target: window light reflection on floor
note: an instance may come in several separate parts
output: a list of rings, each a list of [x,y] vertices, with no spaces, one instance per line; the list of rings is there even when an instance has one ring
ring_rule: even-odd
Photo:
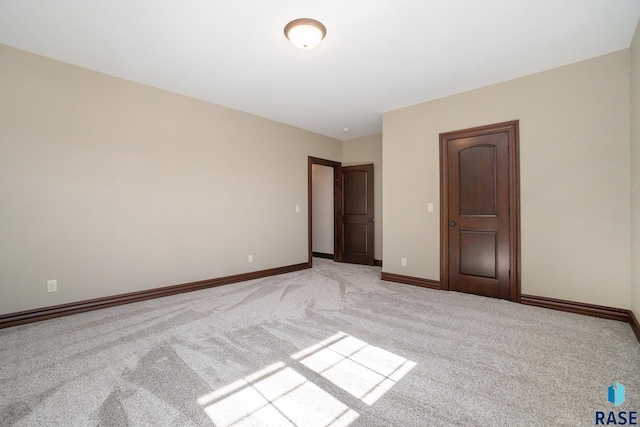
[[[286,367],[284,363],[279,362],[198,399],[198,403],[205,407],[205,412],[217,427],[266,425],[273,426],[323,426],[346,427],[360,415],[314,384],[290,367]]]
[[[291,357],[370,406],[390,389],[417,364],[383,349],[368,344],[343,332],[339,333],[317,344],[295,354]]]
[[[359,417],[358,413],[306,378],[292,367],[282,362],[278,362],[199,398],[198,402],[215,425],[219,427],[264,425],[275,426],[323,426],[346,427]],[[370,345],[343,332],[339,333],[295,354],[291,358],[315,372],[368,405],[372,405],[414,367],[415,363],[382,349]]]

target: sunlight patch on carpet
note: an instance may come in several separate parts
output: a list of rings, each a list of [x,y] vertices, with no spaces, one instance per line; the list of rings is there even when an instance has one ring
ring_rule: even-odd
[[[290,367],[286,367],[283,362],[279,362],[198,399],[198,403],[203,406],[206,414],[217,427],[266,425],[275,426],[307,426],[314,425],[323,426],[346,427],[360,415],[310,381]]]
[[[307,379],[293,367],[280,361],[199,398],[198,403],[217,427],[235,427],[267,424],[271,426],[323,426],[346,427],[359,417],[358,413],[317,385]],[[417,364],[383,349],[376,347],[343,332],[334,335],[292,355],[291,359],[318,374],[338,387],[370,406],[386,393]]]
[[[343,332],[339,333],[321,342],[295,354],[291,357],[368,405],[372,405],[408,373],[417,364],[383,349],[376,347]]]

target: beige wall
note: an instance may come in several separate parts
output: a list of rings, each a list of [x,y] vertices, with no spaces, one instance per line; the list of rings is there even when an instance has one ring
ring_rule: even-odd
[[[590,60],[383,114],[384,271],[430,279],[439,280],[439,133],[516,119],[520,121],[522,252],[522,293],[629,309],[630,281],[629,85],[629,49]],[[400,257],[407,257],[407,267],[400,267]],[[434,213],[427,212],[427,203],[434,203]]]
[[[254,116],[86,70],[0,45],[0,314],[299,263],[307,261],[307,155],[342,161],[342,142]],[[46,280],[58,279],[59,292],[46,293]],[[248,264],[248,254],[254,255],[254,264]]]
[[[631,261],[632,277],[631,308],[638,319],[640,319],[640,23],[639,21],[632,43],[630,51],[631,61],[630,76],[631,74],[631,173],[632,179],[631,186],[632,190],[631,195],[631,232],[632,246]]]
[[[374,162],[376,178],[376,259],[385,259],[384,271],[438,280],[439,276],[439,232],[438,133],[519,118],[521,146],[523,293],[629,308],[640,314],[640,267],[637,261],[640,253],[640,163],[639,36],[637,30],[632,49],[477,90],[384,114],[384,136],[377,134],[342,142],[250,115],[79,68],[0,45],[0,239],[0,314],[291,264],[306,262],[307,155],[339,161],[346,165]],[[59,292],[46,294],[47,279],[58,279]],[[631,127],[632,168],[628,168],[629,131]],[[435,213],[427,213],[427,203],[435,203]],[[400,257],[408,258],[408,267],[400,267]],[[254,254],[255,263],[248,265],[247,254]],[[628,105],[631,74],[631,111]],[[383,251],[382,214],[385,218]],[[633,191],[627,177],[632,173]]]
[[[382,189],[382,134],[381,133],[343,141],[343,166],[372,163],[374,166],[374,198],[375,232],[374,237],[375,243],[375,260],[382,260],[383,252],[382,248],[383,238],[383,217],[382,212],[383,208]]]

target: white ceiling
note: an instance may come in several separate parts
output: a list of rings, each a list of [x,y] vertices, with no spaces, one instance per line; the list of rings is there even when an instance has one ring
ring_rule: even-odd
[[[0,0],[0,43],[115,76],[222,105],[340,139],[348,139],[381,131],[381,113],[628,48],[640,16],[640,0],[224,0]],[[318,19],[327,27],[327,36],[313,51],[293,48],[282,32],[288,21],[303,17]],[[343,134],[345,126],[352,130]]]

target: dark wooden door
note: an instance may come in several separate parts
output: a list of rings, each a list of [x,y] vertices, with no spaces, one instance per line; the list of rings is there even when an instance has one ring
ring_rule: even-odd
[[[514,186],[517,181],[512,174],[516,170],[511,163],[510,149],[514,149],[514,130],[501,124],[487,127],[441,135],[441,153],[445,154],[445,193],[442,233],[446,239],[445,280],[449,290],[464,292],[505,299],[517,300],[519,295],[511,276],[517,264],[515,245],[515,214],[512,218],[511,205],[518,199],[513,196]]]
[[[353,166],[340,168],[341,204],[339,223],[340,228],[338,261],[370,265],[374,265],[374,198],[373,185],[374,181],[372,164]]]

